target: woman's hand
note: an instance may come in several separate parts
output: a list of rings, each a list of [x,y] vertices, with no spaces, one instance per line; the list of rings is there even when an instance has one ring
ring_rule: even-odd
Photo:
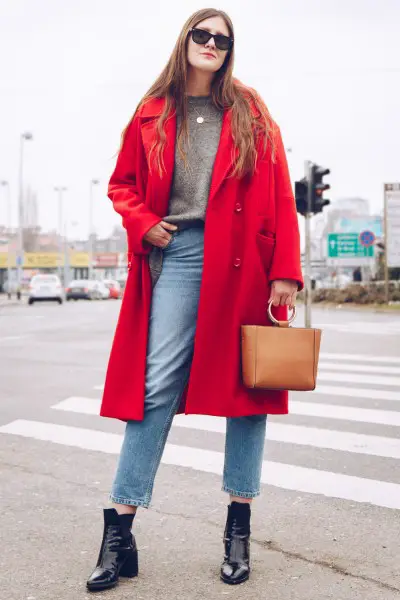
[[[292,280],[288,280],[273,280],[271,287],[271,292],[269,302],[272,301],[273,306],[277,306],[279,305],[283,306],[287,305],[289,309],[293,309],[295,304],[298,289],[298,285],[296,281]]]
[[[177,226],[166,222],[162,220],[161,222],[152,227],[143,238],[143,239],[154,246],[163,248],[167,246],[171,238],[171,232],[177,231]]]

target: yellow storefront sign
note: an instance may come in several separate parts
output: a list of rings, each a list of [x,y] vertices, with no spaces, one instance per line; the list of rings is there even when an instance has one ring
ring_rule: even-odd
[[[70,254],[70,265],[71,267],[80,268],[84,268],[89,266],[89,257],[88,253],[82,252],[75,252]]]
[[[6,269],[8,266],[8,254],[4,252],[3,252],[1,253],[0,254],[0,269]],[[16,264],[16,259],[15,255],[10,255],[10,266],[11,268],[15,268]]]
[[[63,258],[61,255],[61,262],[59,262],[59,253],[30,253],[28,252],[24,254],[23,267],[36,269],[41,268],[56,268],[58,265],[63,264]]]
[[[50,253],[29,253],[24,253],[23,268],[30,269],[37,269],[56,268],[64,265],[64,256],[56,252]],[[69,256],[69,266],[73,268],[84,268],[89,266],[89,257],[88,253],[82,252],[72,252]],[[8,257],[7,253],[0,253],[0,269],[6,269],[8,265]],[[15,268],[16,266],[16,259],[15,255],[10,255],[10,267]]]

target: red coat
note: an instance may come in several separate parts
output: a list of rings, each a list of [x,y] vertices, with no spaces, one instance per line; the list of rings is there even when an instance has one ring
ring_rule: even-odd
[[[225,110],[220,141],[215,161],[206,216],[204,239],[204,263],[194,353],[189,382],[184,393],[179,412],[233,417],[257,414],[283,414],[288,412],[288,394],[284,391],[256,391],[245,388],[241,379],[240,325],[245,324],[269,324],[266,313],[269,290],[268,282],[277,279],[293,279],[302,283],[298,223],[284,149],[278,128],[276,128],[276,159],[274,163],[269,156],[260,157],[255,175],[242,179],[228,177],[232,169],[231,110]],[[130,125],[109,186],[109,195],[116,211],[122,215],[128,238],[128,277],[109,362],[100,415],[125,420],[143,420],[147,337],[152,289],[148,261],[149,246],[142,237],[167,214],[175,157],[176,115],[166,121],[167,144],[164,156],[166,172],[162,178],[154,168],[150,174],[147,160],[156,132],[156,123],[164,105],[164,99],[153,99],[141,108]],[[287,308],[279,307],[274,315],[285,320]]]

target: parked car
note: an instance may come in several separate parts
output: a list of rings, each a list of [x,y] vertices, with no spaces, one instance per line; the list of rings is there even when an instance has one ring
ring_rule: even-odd
[[[118,281],[114,280],[108,280],[108,279],[103,281],[103,282],[110,291],[110,298],[117,299],[121,298],[121,287]]]
[[[127,280],[127,274],[123,275],[121,275],[118,279],[118,283],[120,284],[121,290],[121,294],[124,289],[125,289]]]
[[[344,288],[345,287],[352,283],[352,277],[344,273],[340,273],[335,277],[328,277],[316,281],[316,289]]]
[[[39,274],[33,276],[29,284],[29,291],[28,302],[31,306],[34,302],[41,301],[56,301],[61,305],[63,301],[63,291],[60,279],[57,275],[51,274]]]
[[[75,280],[71,282],[66,290],[66,300],[77,300],[81,299],[92,300],[108,299],[110,296],[110,291],[102,281],[83,279],[81,280]]]
[[[110,289],[105,285],[103,281],[96,281],[96,287],[100,293],[101,295],[101,299],[108,299],[111,297],[110,293]]]

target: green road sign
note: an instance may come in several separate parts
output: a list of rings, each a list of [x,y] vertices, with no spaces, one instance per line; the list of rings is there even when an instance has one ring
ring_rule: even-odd
[[[328,258],[374,258],[374,246],[372,245],[367,247],[361,244],[359,233],[336,233],[332,234],[328,234]]]

